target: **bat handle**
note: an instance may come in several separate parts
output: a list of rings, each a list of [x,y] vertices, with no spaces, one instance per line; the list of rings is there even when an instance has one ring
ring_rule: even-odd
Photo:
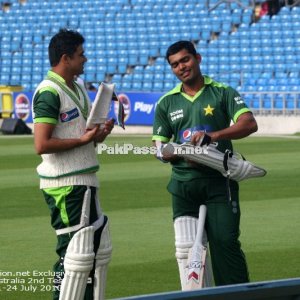
[[[198,245],[201,244],[202,246],[203,242],[203,238],[204,230],[205,221],[206,217],[207,209],[206,205],[200,205],[199,212],[198,224],[197,228],[197,232],[195,240]]]

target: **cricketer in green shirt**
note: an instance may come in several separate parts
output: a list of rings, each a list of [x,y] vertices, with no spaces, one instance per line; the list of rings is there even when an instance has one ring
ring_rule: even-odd
[[[198,131],[211,132],[221,130],[230,126],[231,121],[235,122],[241,114],[250,111],[238,92],[231,87],[215,81],[208,76],[204,76],[204,86],[193,98],[182,92],[182,82],[173,89],[161,97],[156,105],[155,118],[153,128],[153,135],[152,140],[167,143],[173,138],[173,142],[180,144],[185,142],[189,142],[194,133]],[[208,167],[199,165],[199,168],[194,168],[184,160],[179,160],[172,163],[172,178],[182,181],[187,181],[195,178],[204,177],[218,177],[222,176],[219,172]],[[232,144],[230,140],[220,140],[218,143],[218,149],[224,153],[226,149],[232,150]]]
[[[210,265],[208,258],[205,267],[204,286],[235,284],[249,282],[249,276],[246,260],[239,241],[240,225],[239,187],[238,182],[226,179],[221,173],[214,169],[186,161],[175,154],[161,156],[158,150],[157,157],[172,164],[172,176],[167,188],[172,196],[172,204],[175,241],[175,254],[178,264],[180,279],[182,290],[189,290],[188,283],[190,278],[187,274],[189,253],[195,242],[199,215],[199,207],[204,204],[207,209],[204,228],[208,239],[214,282],[205,279],[206,275],[209,275]],[[178,144],[189,142],[194,145],[205,142],[217,142],[219,150],[223,152],[227,149],[233,150],[231,140],[244,138],[257,130],[257,122],[237,91],[226,85],[217,82],[202,74],[199,66],[202,59],[191,41],[179,41],[168,47],[166,58],[174,75],[182,82],[159,100],[156,107],[152,138],[159,151],[161,143],[168,143],[171,139]],[[196,246],[206,242],[202,239]]]
[[[53,88],[48,86],[48,87],[38,90],[35,94],[33,105],[33,109],[35,114],[35,122],[43,122],[57,125],[58,121],[58,117],[64,118],[60,114],[59,109],[61,104],[59,95],[57,91]],[[62,86],[66,85],[63,78],[57,74],[52,71],[48,71],[47,75],[47,79],[51,80],[55,80],[55,82],[59,83],[61,87],[63,87],[65,92],[69,94],[73,100],[77,104],[85,118],[87,118],[88,108],[88,100],[85,95],[78,83],[74,82],[77,92],[77,98],[80,99],[81,94],[83,99],[83,104],[80,103],[72,93]],[[78,114],[72,114],[71,118],[75,118],[79,116],[79,112]]]

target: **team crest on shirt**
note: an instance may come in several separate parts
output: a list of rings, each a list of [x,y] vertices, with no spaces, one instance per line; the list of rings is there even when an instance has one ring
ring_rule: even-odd
[[[204,108],[205,114],[205,116],[212,115],[213,117],[213,112],[215,108],[212,107],[208,104],[206,108]]]
[[[205,132],[209,132],[211,131],[211,127],[208,125],[200,125],[190,128],[182,129],[179,133],[179,138],[181,143],[188,142],[190,142],[191,138],[195,133],[200,131]]]
[[[60,118],[61,122],[67,122],[72,120],[78,117],[79,117],[79,112],[77,108],[75,108],[69,111],[65,112],[64,112],[60,114]]]

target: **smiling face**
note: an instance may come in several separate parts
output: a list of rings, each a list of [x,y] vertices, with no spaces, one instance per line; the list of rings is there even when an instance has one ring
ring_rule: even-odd
[[[190,53],[185,49],[181,50],[175,54],[169,56],[168,59],[173,72],[179,80],[185,84],[190,85],[194,83],[200,78],[201,78],[201,74],[199,65],[201,61],[201,57],[198,53],[194,55]]]

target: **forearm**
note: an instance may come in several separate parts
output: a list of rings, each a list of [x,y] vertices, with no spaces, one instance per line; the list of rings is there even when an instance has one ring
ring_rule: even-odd
[[[40,155],[42,154],[60,152],[64,151],[87,144],[90,142],[94,141],[96,134],[98,130],[98,127],[96,127],[91,130],[86,131],[83,135],[77,138],[66,138],[62,139],[51,136],[53,135],[54,126],[48,124],[40,123],[34,125],[34,135],[35,147],[36,153]]]
[[[238,122],[227,128],[217,131],[211,133],[207,133],[211,136],[213,142],[215,142],[219,140],[232,140],[244,138],[257,131],[258,127],[256,121],[253,116],[244,116],[238,120]]]
[[[209,134],[211,137],[213,142],[220,140],[231,140],[240,139],[248,136],[256,131],[255,127],[244,127],[236,126],[237,124],[232,125],[232,126],[225,129],[219,131],[213,132],[210,134]]]
[[[81,138],[63,139],[55,138],[51,138],[38,143],[35,143],[35,147],[37,154],[43,154],[60,152],[65,151],[84,145],[88,143],[87,141],[83,141]]]

